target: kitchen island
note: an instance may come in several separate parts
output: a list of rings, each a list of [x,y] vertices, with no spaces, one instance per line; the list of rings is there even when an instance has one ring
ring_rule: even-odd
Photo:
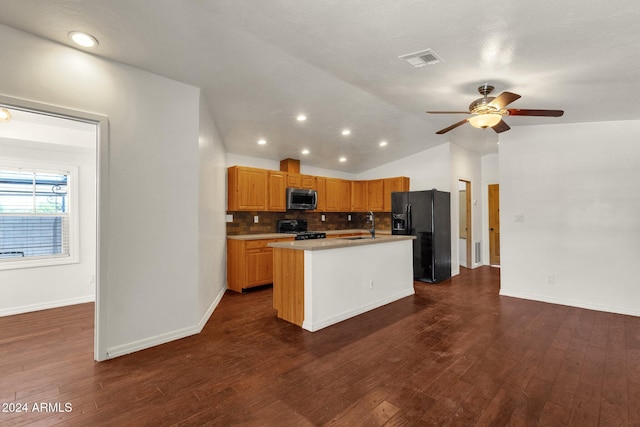
[[[313,332],[410,295],[414,294],[413,277],[412,236],[401,236],[383,235],[373,239],[365,236],[269,243],[273,250],[273,304],[278,317]]]

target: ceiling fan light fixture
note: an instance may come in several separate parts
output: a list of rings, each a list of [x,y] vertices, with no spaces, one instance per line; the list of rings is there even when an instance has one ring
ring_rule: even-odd
[[[502,115],[493,113],[489,113],[485,114],[479,114],[471,117],[468,121],[471,125],[477,128],[485,128],[492,127],[498,124],[502,119]]]

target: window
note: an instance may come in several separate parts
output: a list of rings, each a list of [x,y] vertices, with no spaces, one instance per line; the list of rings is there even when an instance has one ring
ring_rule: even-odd
[[[78,262],[76,253],[77,223],[74,206],[75,188],[74,182],[76,167],[62,167],[58,165],[10,165],[2,163],[0,167],[0,269],[42,266]]]

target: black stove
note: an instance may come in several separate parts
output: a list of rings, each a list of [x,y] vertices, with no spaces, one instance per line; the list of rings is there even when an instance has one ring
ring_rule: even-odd
[[[315,239],[326,238],[326,234],[324,232],[308,231],[307,228],[307,221],[304,219],[282,219],[277,221],[277,232],[282,233],[295,234],[295,240],[302,240]]]

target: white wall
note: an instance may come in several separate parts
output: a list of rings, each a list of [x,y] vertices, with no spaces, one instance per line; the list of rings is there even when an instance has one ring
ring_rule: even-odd
[[[365,172],[358,174],[356,179],[371,179],[400,176],[406,176],[410,178],[410,191],[430,190],[434,188],[443,191],[451,191],[451,151],[449,142],[436,147],[423,151],[369,170]]]
[[[86,140],[80,141],[74,146],[4,138],[0,138],[0,159],[18,159],[37,162],[43,161],[78,166],[78,198],[72,203],[78,203],[79,239],[79,262],[72,264],[5,270],[0,270],[0,316],[39,310],[95,300],[95,284],[92,280],[96,273],[96,137],[95,133],[81,136]]]
[[[501,294],[612,312],[640,315],[640,291],[635,267],[640,255],[640,192],[637,187],[640,179],[640,120],[615,122],[515,127],[500,142],[501,238]]]
[[[71,48],[44,40],[5,26],[0,26],[0,37],[3,41],[0,60],[3,65],[0,94],[108,116],[109,126],[108,156],[99,177],[108,194],[101,194],[108,202],[99,212],[103,239],[100,243],[100,275],[99,300],[101,315],[98,327],[98,359],[113,357],[198,332],[201,319],[199,307],[200,284],[207,280],[199,276],[200,160],[199,136],[200,89],[118,63],[107,61]],[[224,198],[214,193],[220,204],[224,205]]]
[[[200,126],[199,149],[200,169],[199,186],[199,278],[198,297],[200,320],[200,326],[203,327],[224,294],[226,287],[226,226],[225,222],[226,178],[226,154],[222,140],[214,123],[209,109],[202,95],[200,101]]]

